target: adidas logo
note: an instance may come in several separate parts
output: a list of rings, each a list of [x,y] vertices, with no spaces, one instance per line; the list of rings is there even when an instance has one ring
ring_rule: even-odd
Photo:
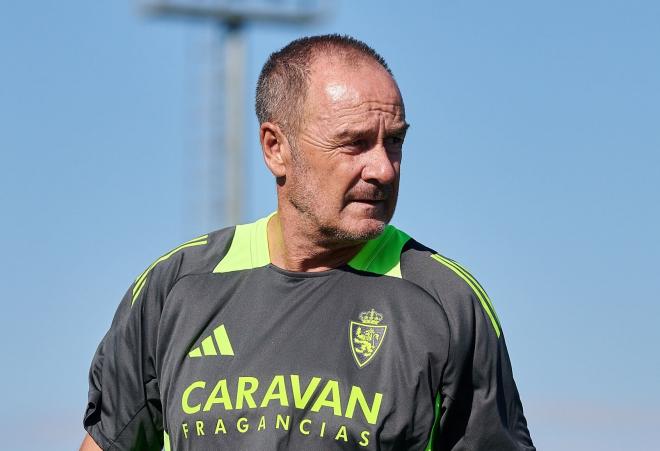
[[[189,357],[193,358],[196,357],[221,355],[226,356],[234,356],[234,352],[225,328],[224,324],[215,328],[212,335],[210,335],[202,340],[201,345],[194,348],[189,352]]]

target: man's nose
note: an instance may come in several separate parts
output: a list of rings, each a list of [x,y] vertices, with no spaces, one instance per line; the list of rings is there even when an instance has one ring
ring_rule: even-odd
[[[397,175],[397,169],[395,165],[397,162],[387,151],[385,147],[382,143],[378,143],[363,155],[366,160],[363,167],[362,176],[363,180],[368,181],[375,181],[384,185],[393,183],[396,179]]]

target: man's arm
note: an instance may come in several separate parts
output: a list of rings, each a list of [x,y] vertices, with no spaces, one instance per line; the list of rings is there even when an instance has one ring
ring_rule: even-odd
[[[180,245],[158,258],[141,273],[127,291],[118,308],[109,330],[101,342],[93,358],[89,375],[89,390],[83,425],[90,437],[86,437],[80,449],[98,449],[160,451],[164,443],[164,425],[157,367],[156,346],[163,307],[169,291],[179,278],[182,271],[211,271],[217,264],[217,255],[208,251],[208,235],[203,235]],[[233,228],[226,231],[219,243],[220,249],[226,249],[233,236]]]
[[[476,279],[466,270],[454,261],[437,254],[430,257],[447,270],[447,275],[454,275],[453,280],[446,278],[445,284],[450,288],[439,296],[448,314],[452,336],[451,346],[453,350],[450,362],[445,371],[442,408],[443,416],[440,421],[438,449],[490,449],[518,451],[534,451],[513,375],[504,337],[499,320],[489,297]]]
[[[158,381],[153,363],[155,359],[155,345],[161,309],[160,293],[157,287],[145,280],[142,290],[135,289],[136,283],[130,287],[120,304],[110,327],[96,351],[90,368],[88,401],[82,424],[92,439],[85,438],[81,449],[123,449],[162,450],[163,430]]]
[[[86,435],[80,447],[79,451],[102,451],[102,450],[96,443],[89,434],[86,434]]]
[[[466,450],[531,451],[535,449],[532,443],[513,376],[502,329],[490,299],[477,280],[457,263],[411,240],[404,248],[401,261],[401,268],[404,279],[409,280],[423,288],[437,300],[447,315],[451,335],[450,358],[443,372],[443,384],[439,387],[441,403],[437,427],[433,428],[432,441],[434,450]]]

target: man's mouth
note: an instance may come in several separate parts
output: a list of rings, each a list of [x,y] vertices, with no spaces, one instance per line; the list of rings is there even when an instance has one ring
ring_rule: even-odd
[[[349,201],[349,202],[357,205],[368,206],[368,208],[384,208],[386,200],[384,199],[353,199]]]
[[[387,199],[354,199],[349,202],[355,202],[373,204],[377,204],[385,201]]]
[[[357,189],[355,190],[347,196],[347,203],[357,203],[374,206],[382,206],[390,197],[392,190],[390,186],[383,186],[381,187],[369,187],[372,189]]]

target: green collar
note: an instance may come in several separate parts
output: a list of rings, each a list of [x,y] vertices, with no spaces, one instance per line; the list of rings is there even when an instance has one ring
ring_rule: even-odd
[[[267,221],[276,213],[271,213],[270,215],[250,224],[237,225],[231,245],[227,253],[214,269],[213,273],[221,273],[252,269],[267,266],[270,262],[267,237]],[[347,263],[351,268],[376,274],[401,278],[400,257],[403,247],[410,238],[407,234],[388,224],[382,233],[377,237],[367,242],[359,252]]]

